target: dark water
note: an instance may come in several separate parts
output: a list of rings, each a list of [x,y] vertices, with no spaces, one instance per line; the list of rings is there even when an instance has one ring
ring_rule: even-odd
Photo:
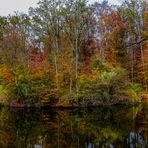
[[[129,107],[121,106],[109,108],[98,108],[80,109],[68,110],[34,109],[25,110],[21,109],[4,108],[0,108],[0,148],[129,148],[144,148],[148,147],[148,103],[144,102],[143,105],[139,105],[135,107]]]

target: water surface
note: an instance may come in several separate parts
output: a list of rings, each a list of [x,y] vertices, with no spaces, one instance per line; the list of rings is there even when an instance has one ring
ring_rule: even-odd
[[[64,148],[129,148],[144,148],[148,147],[148,103],[144,102],[143,104],[133,107],[122,106],[107,108],[103,108],[99,107],[86,109],[61,110],[41,109],[24,109],[4,108],[0,108],[0,148]]]

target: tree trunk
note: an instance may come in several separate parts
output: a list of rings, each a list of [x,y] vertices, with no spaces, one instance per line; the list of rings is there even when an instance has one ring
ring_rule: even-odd
[[[55,45],[54,50],[54,60],[55,64],[56,76],[56,83],[57,89],[59,89],[59,85],[58,72],[58,65],[57,58],[58,50],[59,46],[58,48],[58,41],[56,36],[55,40],[55,44],[54,47]]]
[[[69,71],[70,80],[69,87],[69,100],[68,100],[70,103],[72,92],[72,64],[73,60],[71,58],[71,61]]]
[[[75,52],[76,56],[75,54],[76,58],[75,56],[76,60],[75,58],[76,62],[75,64],[76,74],[76,78],[75,76],[76,82],[76,90],[77,100],[78,98],[78,36],[76,39],[76,47],[75,48],[76,52],[75,50],[76,54]]]

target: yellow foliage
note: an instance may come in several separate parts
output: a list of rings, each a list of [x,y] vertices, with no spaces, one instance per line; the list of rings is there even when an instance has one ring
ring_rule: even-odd
[[[9,82],[11,82],[12,78],[12,73],[9,67],[5,64],[3,64],[2,66],[1,64],[0,73],[0,79],[3,79]]]

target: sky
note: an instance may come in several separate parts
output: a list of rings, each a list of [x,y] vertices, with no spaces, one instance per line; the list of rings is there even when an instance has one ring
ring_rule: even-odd
[[[39,0],[0,0],[0,16],[7,16],[9,14],[13,14],[14,11],[24,12],[27,13],[29,8],[30,7],[34,7],[38,5],[36,5]],[[109,2],[111,2],[113,4],[117,4],[119,5],[121,0],[109,0]],[[90,0],[91,2],[96,1],[102,1],[100,0]]]

